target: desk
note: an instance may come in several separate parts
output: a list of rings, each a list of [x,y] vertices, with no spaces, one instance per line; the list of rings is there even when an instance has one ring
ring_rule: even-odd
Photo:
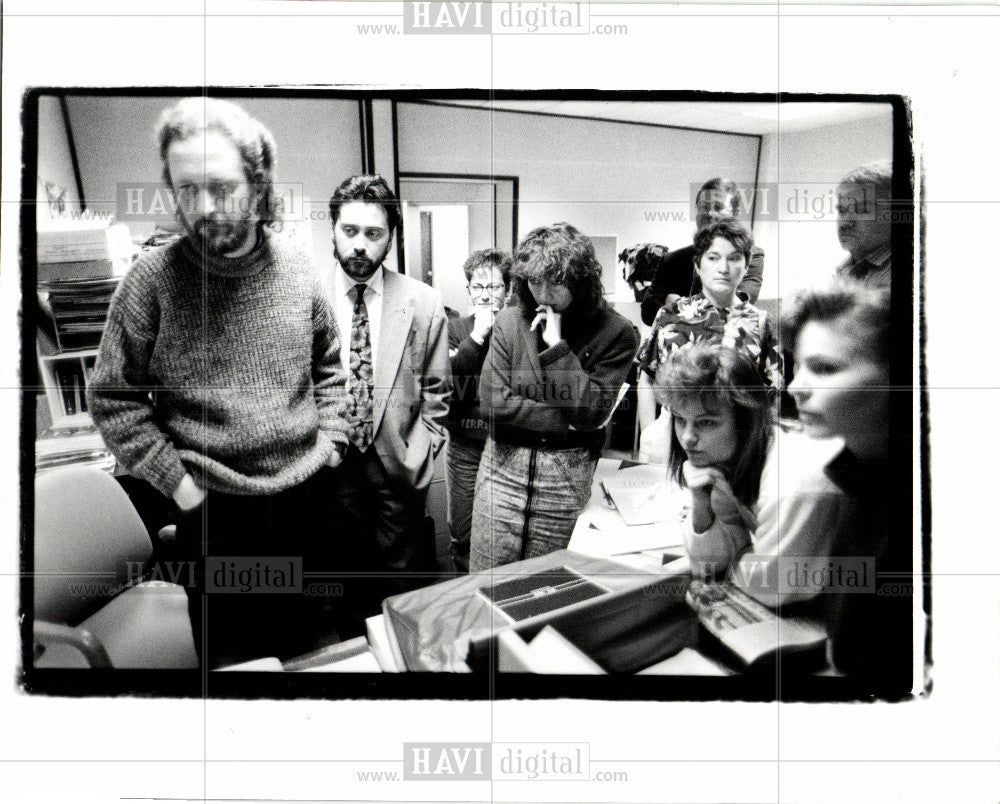
[[[630,668],[644,675],[731,675],[740,671],[736,660],[728,660],[724,649],[696,627],[697,617],[684,601],[688,578],[682,543],[683,504],[677,506],[670,521],[628,527],[604,493],[602,481],[634,463],[601,458],[595,473],[591,497],[573,532],[570,549],[497,568],[488,573],[458,577],[390,600],[395,619],[391,626],[384,614],[367,619],[367,646],[383,672],[406,672],[408,662],[416,662],[420,669],[442,672],[468,671],[466,645],[475,658],[474,643],[496,637],[499,657],[512,656],[511,663],[497,665],[500,671],[577,674],[566,668],[578,667],[581,674],[593,671],[595,657],[605,666],[614,666],[618,644]],[[566,566],[601,583],[616,599],[625,601],[635,588],[643,592],[618,608],[575,603],[557,611],[580,617],[559,615],[554,639],[544,618],[507,622],[478,590],[505,577],[521,577]],[[595,652],[589,657],[578,650],[580,662],[575,666],[566,646],[552,640],[593,645]],[[675,489],[682,504],[690,499],[686,490]],[[637,641],[635,625],[640,623],[647,635]],[[678,560],[664,565],[664,555],[678,556]],[[293,667],[285,668],[324,671],[326,667]],[[616,616],[623,618],[618,632],[613,621]],[[658,596],[664,599],[656,605],[648,601]],[[597,637],[586,632],[591,629],[602,632]],[[649,655],[645,667],[638,656]]]

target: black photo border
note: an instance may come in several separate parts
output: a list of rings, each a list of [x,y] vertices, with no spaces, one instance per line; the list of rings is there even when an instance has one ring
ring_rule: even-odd
[[[301,673],[42,669],[32,667],[35,439],[38,370],[34,347],[38,317],[35,268],[38,141],[38,101],[40,96],[148,96],[177,97],[200,95],[228,98],[310,98],[357,100],[362,110],[363,159],[374,159],[370,121],[372,100],[391,100],[393,108],[394,183],[398,187],[399,172],[395,104],[401,102],[472,100],[548,100],[657,102],[882,103],[891,105],[893,121],[893,197],[898,211],[909,214],[909,223],[893,226],[892,337],[891,383],[896,391],[891,400],[891,451],[893,511],[891,536],[912,540],[913,526],[913,394],[919,394],[919,434],[922,565],[913,572],[914,584],[923,584],[923,611],[928,625],[921,654],[926,668],[930,666],[931,630],[929,425],[922,329],[915,377],[913,356],[916,320],[924,321],[923,293],[915,310],[914,286],[923,286],[923,255],[914,263],[914,222],[924,211],[914,208],[914,151],[909,101],[901,95],[846,93],[743,93],[691,91],[422,89],[418,90],[249,87],[51,87],[35,87],[24,93],[21,113],[23,158],[20,227],[21,311],[20,514],[20,604],[21,666],[17,670],[17,684],[26,693],[77,697],[126,695],[234,699],[441,699],[464,700],[571,698],[603,700],[692,701],[712,700],[825,702],[911,699],[911,677],[878,680],[835,677],[782,675],[780,661],[771,673],[715,678],[663,676],[565,676],[512,674],[406,673],[397,674]],[[915,264],[914,273],[897,269]]]

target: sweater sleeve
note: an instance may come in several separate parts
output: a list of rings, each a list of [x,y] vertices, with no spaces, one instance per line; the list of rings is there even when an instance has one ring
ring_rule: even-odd
[[[515,392],[512,385],[513,362],[512,357],[514,346],[511,335],[507,330],[508,325],[513,328],[514,317],[499,317],[493,329],[489,347],[480,378],[480,399],[484,414],[493,422],[518,429],[533,430],[541,434],[564,435],[567,431],[567,424],[559,410],[546,403],[524,397]]]
[[[822,589],[796,584],[794,572],[790,577],[789,571],[802,561],[814,566],[826,566],[835,536],[852,525],[854,506],[849,497],[834,487],[820,488],[806,478],[796,478],[795,486],[786,493],[776,493],[777,489],[762,487],[758,508],[758,527],[752,537],[752,547],[742,557],[732,573],[732,581],[762,603],[774,607],[810,599],[816,596]]]
[[[153,289],[143,286],[135,269],[124,279],[111,304],[88,394],[88,403],[91,414],[107,446],[129,473],[147,481],[167,497],[172,496],[186,472],[177,450],[158,424],[151,393],[156,391],[156,383],[149,370],[158,317]]]
[[[451,357],[451,368],[453,377],[463,377],[474,376],[479,373],[481,361],[488,347],[490,336],[486,337],[483,344],[479,344],[471,336],[471,330],[461,324],[461,319],[456,319],[448,323],[449,333],[449,350],[453,353]]]
[[[320,428],[334,443],[349,444],[349,425],[345,416],[347,397],[346,385],[347,377],[340,356],[340,333],[332,310],[318,279],[313,286],[313,349],[312,354],[314,393],[320,421]]]
[[[545,390],[553,405],[558,407],[567,424],[578,430],[590,430],[598,427],[608,416],[635,357],[639,344],[636,330],[625,322],[621,322],[623,326],[591,348],[602,350],[591,361],[588,356],[589,349],[584,350],[584,358],[590,365],[585,369],[579,357],[572,352],[564,340],[540,353],[539,357],[545,380]]]
[[[683,535],[686,552],[693,572],[700,570],[704,574],[715,574],[724,572],[733,565],[750,544],[750,533],[742,522],[727,522],[717,517],[711,526],[701,533],[694,533],[689,521],[685,527]]]

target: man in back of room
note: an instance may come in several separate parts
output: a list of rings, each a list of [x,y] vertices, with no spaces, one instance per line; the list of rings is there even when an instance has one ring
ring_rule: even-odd
[[[849,173],[841,182],[837,189],[838,237],[841,245],[849,255],[836,269],[836,276],[841,279],[850,279],[874,288],[889,288],[891,281],[891,223],[892,168],[888,161],[870,162]]]

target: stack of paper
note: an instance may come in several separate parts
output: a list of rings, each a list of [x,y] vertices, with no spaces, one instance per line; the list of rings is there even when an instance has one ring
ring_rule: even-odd
[[[635,526],[667,521],[672,513],[670,503],[671,494],[666,479],[664,467],[656,465],[637,465],[617,472],[604,479],[603,486],[612,499],[626,525]]]
[[[690,506],[690,493],[668,482],[665,467],[654,465],[638,465],[618,470],[602,458],[598,466],[591,500],[579,518],[568,546],[572,551],[596,557],[608,557],[657,548],[680,548],[683,544],[683,528]]]
[[[123,275],[128,270],[135,250],[130,238],[128,227],[124,224],[114,224],[97,219],[82,221],[52,221],[39,228],[37,235],[37,257],[40,278],[53,279],[73,279],[104,278]]]

